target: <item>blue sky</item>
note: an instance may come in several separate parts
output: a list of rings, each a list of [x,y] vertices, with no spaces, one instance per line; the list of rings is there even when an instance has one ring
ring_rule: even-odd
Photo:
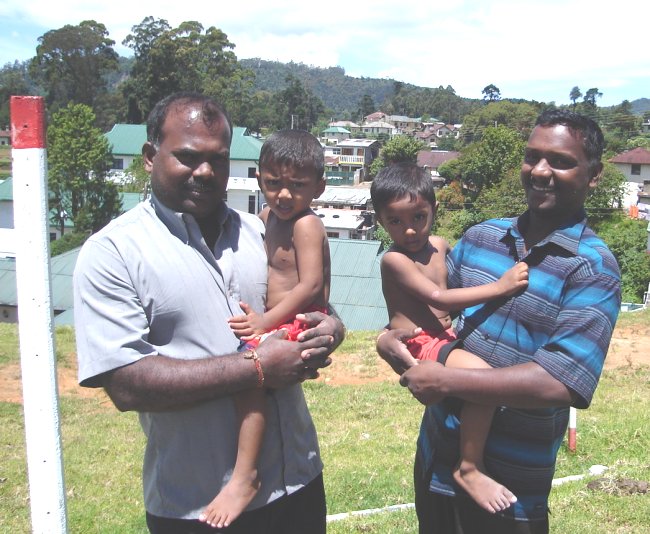
[[[619,104],[624,99],[650,98],[650,54],[648,50],[647,27],[650,4],[645,0],[618,0],[612,3],[589,0],[447,0],[435,3],[418,0],[328,1],[319,3],[292,0],[227,2],[149,0],[129,1],[57,0],[3,0],[0,11],[0,65],[34,56],[38,37],[50,30],[92,18],[106,26],[119,54],[129,56],[131,51],[120,43],[146,15],[166,19],[173,27],[185,20],[198,20],[205,27],[216,26],[226,33],[238,58],[257,57],[285,62],[293,61],[321,67],[340,66],[351,76],[390,78],[426,87],[451,86],[463,97],[482,98],[481,89],[490,84],[497,85],[503,98],[520,98],[564,104],[569,103],[569,93],[576,84],[584,92],[595,86],[604,94],[597,104],[604,106]]]

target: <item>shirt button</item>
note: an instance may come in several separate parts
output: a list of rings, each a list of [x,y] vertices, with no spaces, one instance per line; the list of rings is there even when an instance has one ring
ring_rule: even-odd
[[[489,334],[485,333],[483,336],[485,341],[489,340],[490,337]]]

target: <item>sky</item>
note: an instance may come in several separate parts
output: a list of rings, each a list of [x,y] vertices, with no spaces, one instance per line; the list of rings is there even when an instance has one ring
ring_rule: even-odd
[[[119,55],[132,56],[131,50],[120,43],[147,16],[166,20],[173,28],[185,20],[197,20],[206,28],[214,26],[226,33],[238,58],[257,58],[325,67],[341,66],[349,76],[392,79],[424,87],[452,86],[460,97],[483,98],[482,89],[493,83],[504,97],[568,104],[570,90],[577,85],[583,94],[592,87],[603,93],[597,105],[609,106],[650,96],[650,54],[647,37],[650,3],[645,0],[618,0],[612,3],[589,0],[447,0],[433,3],[422,0],[372,0],[309,2],[302,0],[245,0],[241,2],[211,2],[207,0],[115,0],[99,2],[95,0],[1,0],[0,11],[0,64],[33,58],[39,37],[48,31],[92,19],[105,25]]]

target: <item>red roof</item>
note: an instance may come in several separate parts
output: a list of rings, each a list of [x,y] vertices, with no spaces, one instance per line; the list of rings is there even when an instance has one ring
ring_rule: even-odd
[[[417,155],[417,164],[421,167],[426,166],[430,168],[436,169],[443,163],[449,160],[459,158],[460,153],[456,151],[419,151]]]
[[[609,160],[610,162],[615,163],[638,164],[650,164],[650,151],[646,149],[641,147],[636,148],[617,155]]]

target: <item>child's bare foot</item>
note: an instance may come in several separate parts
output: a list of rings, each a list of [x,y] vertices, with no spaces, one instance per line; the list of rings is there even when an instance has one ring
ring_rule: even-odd
[[[260,482],[256,475],[250,478],[238,477],[233,477],[200,515],[199,520],[208,524],[214,528],[224,528],[229,526],[244,510],[248,504],[252,501],[260,487]]]
[[[468,465],[462,462],[453,473],[454,478],[459,485],[468,493],[477,504],[490,513],[495,513],[506,509],[518,500],[516,496],[505,487],[491,478],[483,472],[474,464]]]

